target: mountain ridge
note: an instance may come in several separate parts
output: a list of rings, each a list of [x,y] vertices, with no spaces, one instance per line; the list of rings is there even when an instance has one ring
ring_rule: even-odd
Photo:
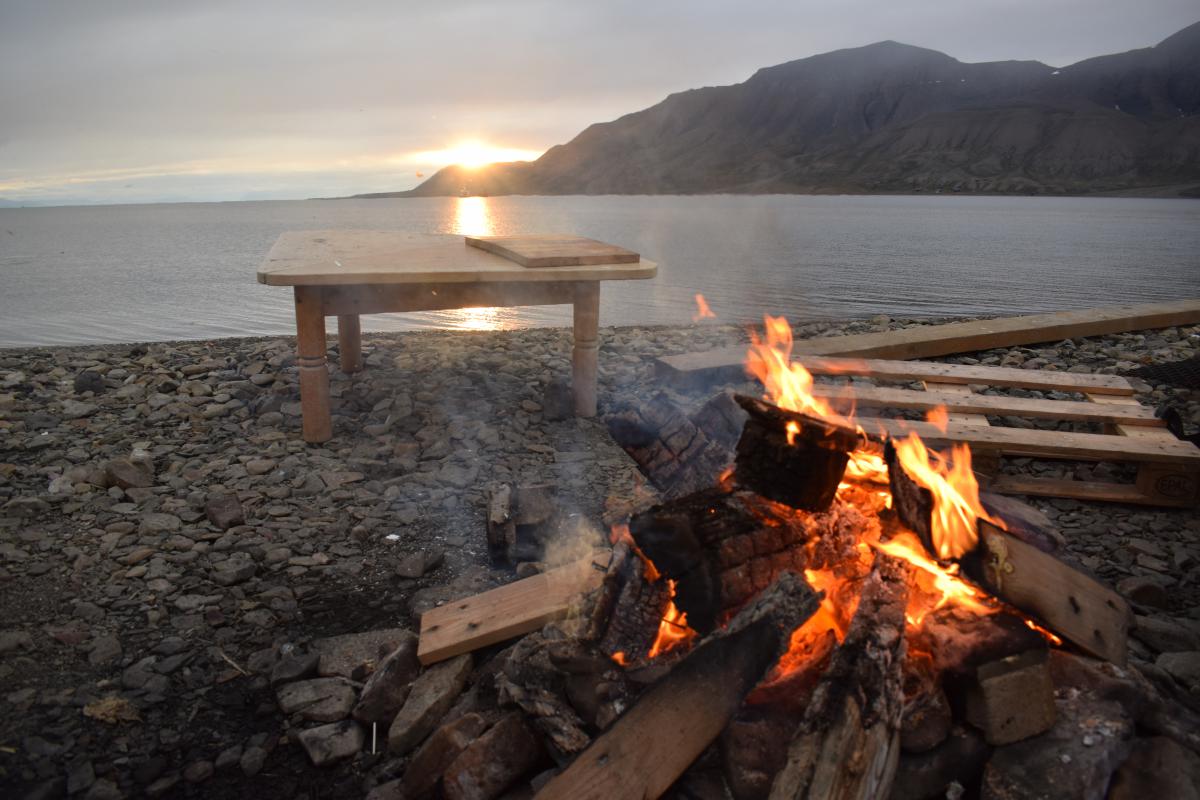
[[[1094,57],[1058,69],[1037,61],[962,62],[944,53],[890,40],[828,52],[758,69],[743,83],[674,92],[653,106],[588,126],[569,142],[551,147],[537,161],[496,164],[471,170],[455,166],[443,168],[413,190],[355,197],[533,194],[857,193],[932,191],[1038,194],[1137,193],[1200,195],[1200,22],[1150,47]]]

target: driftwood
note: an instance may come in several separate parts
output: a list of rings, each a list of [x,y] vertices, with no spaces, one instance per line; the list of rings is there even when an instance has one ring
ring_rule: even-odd
[[[900,726],[903,703],[902,664],[905,654],[905,610],[907,591],[903,564],[879,552],[847,634],[813,696],[797,732],[790,745],[787,764],[774,779],[770,800],[876,798],[888,796],[900,751]]]
[[[819,600],[803,579],[785,572],[773,585],[733,619],[727,628],[713,635],[691,651],[668,675],[655,684],[605,733],[536,795],[542,800],[605,800],[628,797],[659,798],[724,729],[748,692],[785,649],[791,632],[816,611]]]
[[[822,512],[832,503],[845,471],[849,456],[862,443],[859,435],[852,429],[777,407],[753,398],[738,395],[737,402],[749,415],[738,443],[735,476],[738,483],[766,497],[795,508]]]

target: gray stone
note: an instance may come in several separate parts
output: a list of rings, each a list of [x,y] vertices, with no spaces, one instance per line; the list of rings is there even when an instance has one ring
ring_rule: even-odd
[[[214,766],[213,762],[205,760],[200,760],[188,764],[183,771],[183,778],[190,783],[199,783],[204,781],[211,777],[214,773]]]
[[[116,783],[108,779],[99,779],[93,783],[89,789],[83,796],[83,800],[122,800],[125,796]]]
[[[316,676],[319,659],[319,655],[315,653],[301,653],[284,656],[275,664],[271,674],[271,682],[273,686]]]
[[[104,471],[107,480],[110,485],[118,486],[123,489],[136,488],[149,488],[154,486],[155,480],[152,473],[128,459],[113,459],[105,464]]]
[[[389,750],[396,755],[403,755],[418,745],[429,735],[452,705],[464,687],[471,670],[472,662],[470,655],[463,655],[434,665],[423,673],[413,682],[409,695],[389,729],[388,742]]]
[[[151,512],[142,515],[139,527],[139,533],[143,535],[157,535],[165,533],[173,533],[179,531],[182,527],[182,520],[177,516],[164,513]]]
[[[69,399],[62,401],[62,414],[63,418],[69,420],[78,419],[92,415],[99,409],[97,405]]]
[[[239,763],[243,772],[247,777],[251,777],[259,773],[265,764],[268,753],[264,748],[257,746],[250,746],[245,749],[240,758]]]
[[[204,509],[207,519],[216,527],[221,530],[227,530],[231,527],[245,523],[245,519],[243,507],[236,496],[229,494],[215,494],[206,501]]]
[[[314,766],[325,766],[355,755],[362,750],[364,739],[364,731],[355,721],[347,720],[304,730],[298,735],[298,739]]]
[[[67,794],[74,794],[85,790],[90,787],[95,780],[94,766],[90,760],[83,759],[73,763],[68,767],[67,786]]]
[[[444,558],[444,553],[440,551],[417,551],[401,559],[396,569],[396,574],[401,577],[413,579],[420,578],[427,572],[441,564]]]
[[[1167,590],[1161,580],[1142,576],[1135,576],[1122,579],[1117,584],[1117,591],[1131,601],[1141,605],[1164,609],[1168,607],[1169,602]]]
[[[0,654],[4,654],[19,649],[33,649],[33,640],[31,635],[26,631],[17,630],[0,632]]]
[[[446,800],[491,800],[498,797],[521,777],[531,771],[546,759],[541,741],[525,722],[520,712],[507,715],[465,749],[446,770],[443,780],[443,792]]]
[[[1136,624],[1132,632],[1135,637],[1158,652],[1163,653],[1198,650],[1200,646],[1200,636],[1192,629],[1169,617],[1147,616],[1136,616]]]
[[[218,563],[213,567],[212,578],[215,583],[222,586],[229,586],[241,583],[253,577],[257,571],[257,566],[248,554],[238,553],[223,561]]]
[[[401,642],[376,668],[364,685],[353,713],[354,718],[366,724],[375,723],[390,724],[408,696],[412,682],[420,672],[420,664],[417,658],[418,638],[410,633]]]
[[[564,379],[554,379],[548,383],[544,391],[542,405],[544,418],[551,421],[561,421],[574,416],[574,396],[570,383]]]
[[[1200,651],[1191,651],[1187,652],[1174,652],[1160,654],[1154,664],[1165,671],[1181,684],[1192,691],[1200,691]]]
[[[284,685],[277,690],[277,700],[282,712],[286,714],[298,714],[309,721],[332,722],[344,719],[349,715],[355,701],[355,693],[351,684],[340,678],[319,678]]]
[[[96,638],[92,643],[88,656],[89,663],[93,666],[105,666],[120,659],[123,652],[120,640],[115,635],[103,635]]]
[[[1132,752],[1115,774],[1108,795],[1108,800],[1200,800],[1200,758],[1165,736],[1135,740]]]
[[[444,772],[464,750],[482,734],[487,727],[487,721],[479,713],[467,713],[461,717],[438,728],[417,751],[409,763],[403,777],[403,787],[407,798],[418,798],[426,796],[433,791]]]
[[[310,649],[319,655],[318,673],[323,676],[340,676],[361,679],[389,653],[393,651],[412,634],[404,628],[391,628],[325,638],[311,642]]]
[[[243,748],[241,744],[238,744],[225,749],[218,754],[214,765],[216,770],[225,770],[239,764],[243,753]]]

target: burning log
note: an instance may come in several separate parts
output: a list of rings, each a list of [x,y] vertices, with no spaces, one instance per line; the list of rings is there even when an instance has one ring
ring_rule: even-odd
[[[1045,623],[1051,629],[1088,653],[1121,665],[1126,662],[1128,629],[1132,616],[1126,601],[1115,592],[1049,554],[986,521],[979,520],[979,544],[974,552],[962,560],[965,574],[996,596]]]
[[[550,781],[536,796],[541,800],[606,800],[619,797],[655,798],[661,796],[727,725],[746,694],[786,649],[790,633],[816,611],[819,599],[802,579],[789,573],[781,575],[774,584],[732,620],[727,628],[703,641],[668,675],[645,692],[632,707],[562,773]]]
[[[901,668],[905,653],[905,613],[907,589],[903,564],[879,552],[845,639],[817,688],[789,748],[788,762],[772,784],[770,800],[876,798],[888,796],[900,751],[900,728],[903,700]]]
[[[1057,633],[1089,653],[1123,665],[1127,657],[1127,636],[1131,615],[1126,601],[1113,591],[1057,558],[1050,550],[1057,549],[1053,535],[1038,531],[1037,514],[1022,514],[1011,532],[981,517],[975,522],[975,546],[959,558],[965,574],[993,595],[1040,620]],[[889,442],[885,454],[895,509],[904,523],[914,530],[930,553],[937,553],[932,521],[934,500],[930,492],[913,481],[900,463],[894,446]]]
[[[767,587],[782,571],[822,568],[852,559],[858,536],[871,533],[873,521],[853,507],[838,505],[821,515],[798,512],[748,493],[711,489],[650,508],[630,519],[629,530],[636,544],[662,575],[675,582],[675,605],[687,615],[688,626],[702,634],[712,631],[724,616]]]
[[[646,659],[657,636],[661,621],[671,600],[668,584],[665,580],[651,581],[646,574],[648,567],[643,560],[631,552],[628,544],[620,543],[614,548],[613,560],[594,608],[589,636],[593,640],[598,640],[601,651],[619,656],[624,663],[639,664]]]
[[[823,511],[830,506],[844,474],[849,455],[863,444],[860,435],[853,429],[796,412],[788,411],[754,398],[739,396],[735,399],[749,414],[738,443],[735,475],[738,483],[764,496],[792,507],[813,511]]]

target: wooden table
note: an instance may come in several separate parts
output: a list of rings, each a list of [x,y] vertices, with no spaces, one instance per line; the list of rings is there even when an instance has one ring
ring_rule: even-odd
[[[573,387],[576,414],[595,416],[600,280],[654,278],[658,265],[642,259],[631,263],[591,263],[606,246],[591,249],[573,237],[560,237],[581,262],[580,266],[526,267],[504,257],[467,244],[462,237],[364,230],[290,231],[280,235],[256,275],[260,284],[294,286],[304,440],[323,443],[332,437],[326,346],[325,317],[337,316],[342,372],[352,373],[362,369],[360,314],[572,303],[574,308]],[[529,237],[549,242],[558,237]]]

